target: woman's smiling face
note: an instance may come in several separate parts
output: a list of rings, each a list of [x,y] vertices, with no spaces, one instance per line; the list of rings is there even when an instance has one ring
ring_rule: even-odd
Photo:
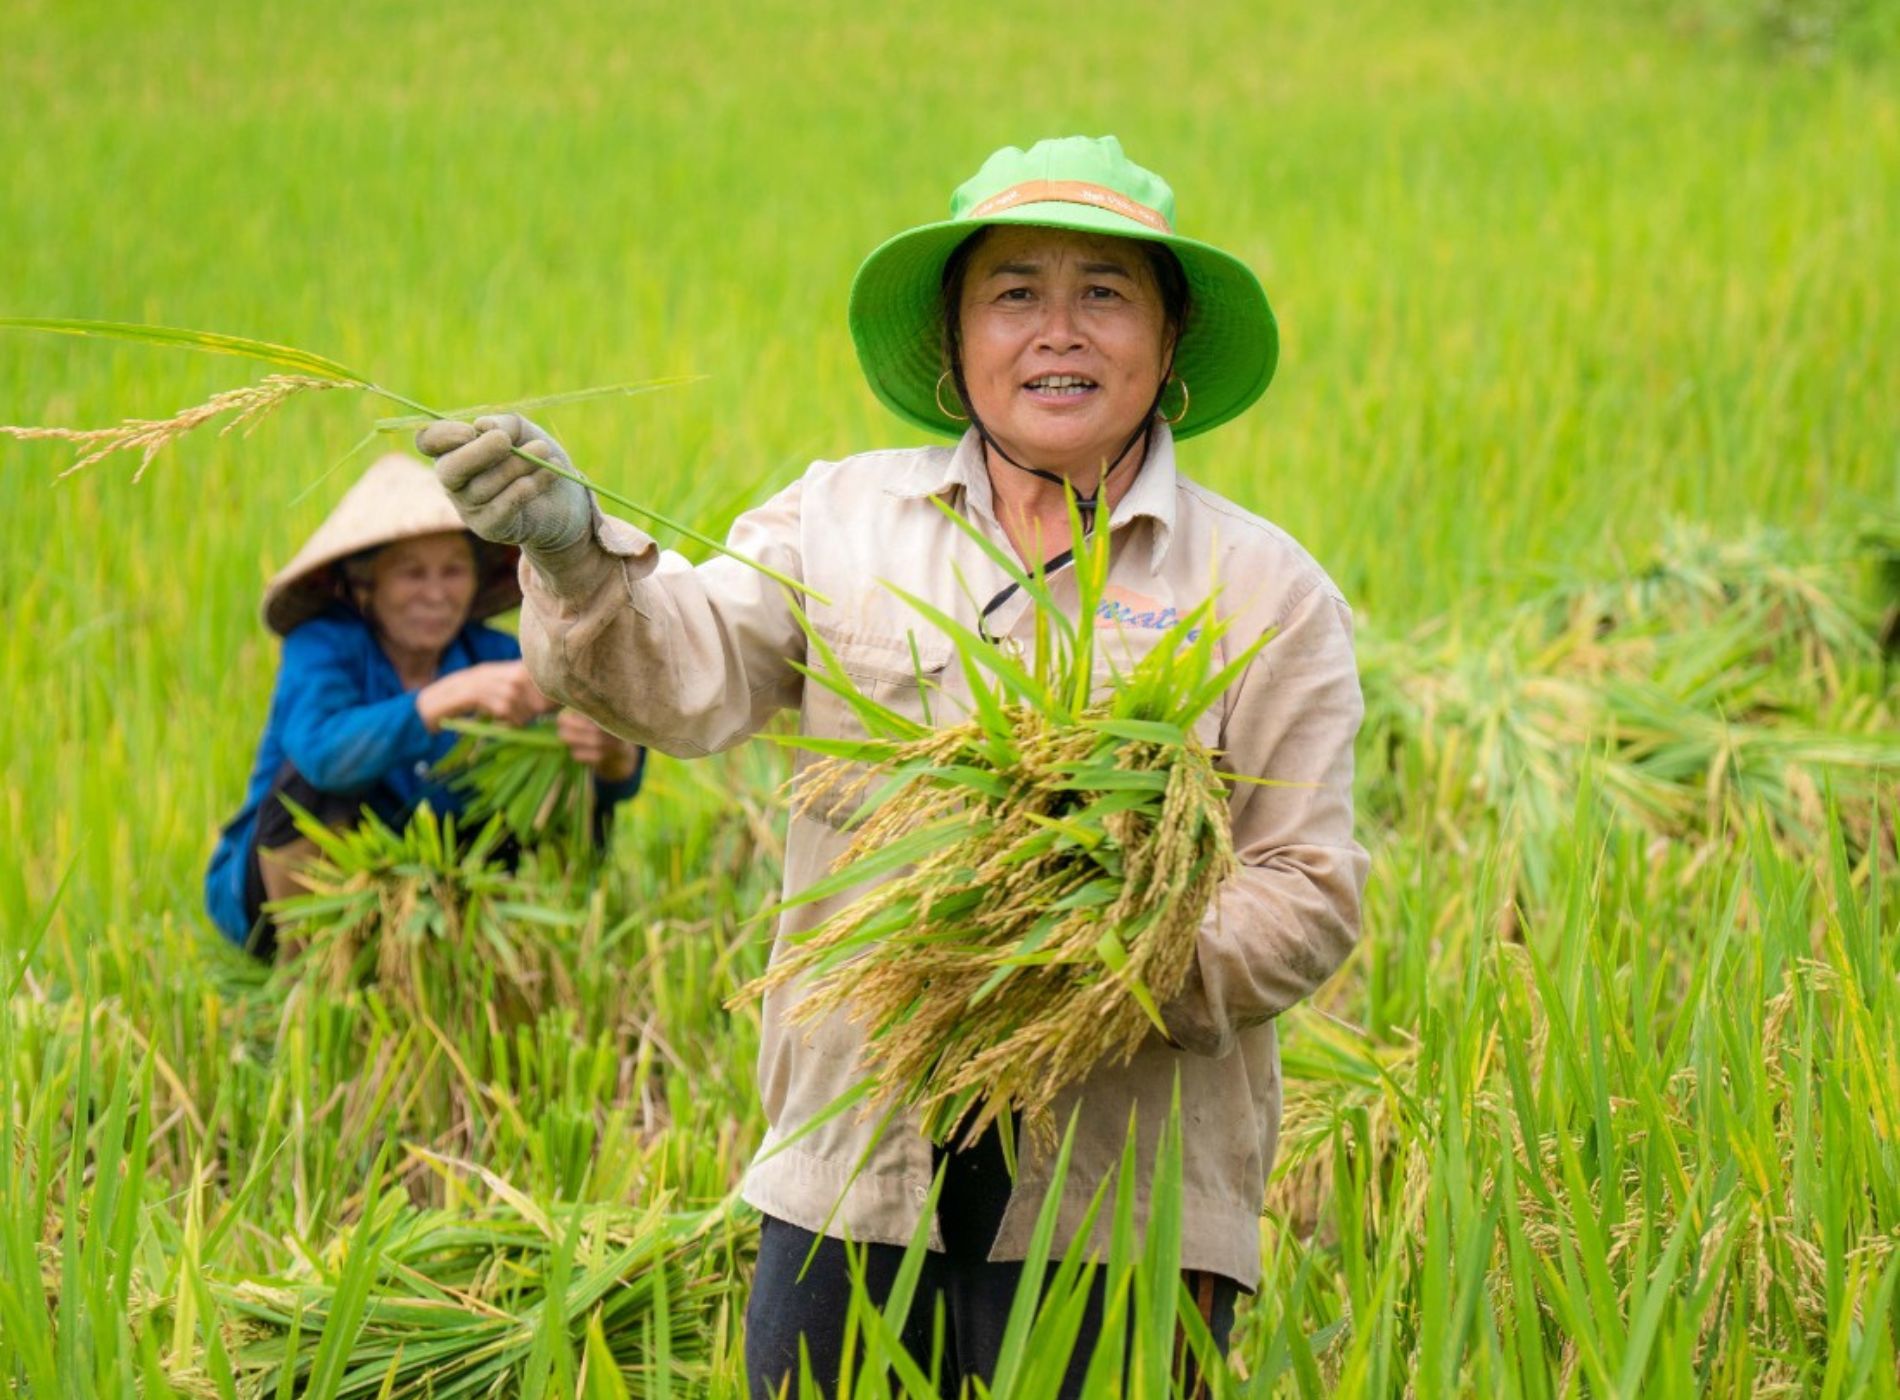
[[[966,267],[958,307],[962,369],[970,405],[1002,449],[1018,462],[1078,477],[1085,490],[1116,457],[1150,411],[1169,363],[1172,340],[1160,288],[1145,252],[1134,240],[1023,226],[995,226],[980,236]]]
[[[471,538],[463,531],[451,531],[394,542],[378,551],[373,562],[374,579],[360,605],[388,641],[408,652],[440,654],[465,624],[479,584]]]

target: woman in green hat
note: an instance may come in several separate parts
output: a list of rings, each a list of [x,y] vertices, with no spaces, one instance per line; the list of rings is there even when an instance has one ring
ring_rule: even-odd
[[[1224,1349],[1236,1297],[1261,1278],[1258,1218],[1279,1131],[1280,1079],[1274,1020],[1339,967],[1356,940],[1368,856],[1352,835],[1352,746],[1362,713],[1347,604],[1322,568],[1286,532],[1180,474],[1174,443],[1234,418],[1264,392],[1277,362],[1277,327],[1257,278],[1234,257],[1176,233],[1172,191],[1108,139],[1067,138],[998,151],[952,197],[950,218],[893,237],[867,258],[851,290],[850,327],[872,391],[897,414],[955,445],[870,452],[822,463],[733,525],[730,547],[809,585],[808,620],[867,694],[914,717],[955,712],[970,696],[947,639],[922,629],[897,590],[921,597],[1008,649],[1034,639],[1034,607],[939,504],[1027,564],[1047,565],[1057,597],[1076,598],[1064,564],[1072,489],[1091,531],[1110,531],[1111,569],[1096,620],[1126,661],[1214,592],[1228,651],[1273,638],[1196,727],[1227,769],[1278,785],[1235,784],[1229,810],[1240,868],[1205,914],[1187,988],[1161,1012],[1166,1025],[1125,1064],[1100,1066],[1057,1104],[1058,1121],[1079,1110],[1054,1247],[1066,1249],[1098,1183],[1115,1172],[1132,1116],[1149,1161],[1178,1083],[1185,1134],[1183,1260],[1189,1291]],[[602,516],[585,488],[511,454],[566,459],[535,425],[512,416],[430,426],[418,438],[470,528],[523,549],[523,646],[531,670],[548,693],[665,752],[692,757],[740,743],[782,709],[797,709],[804,733],[827,738],[861,733],[847,705],[800,674],[806,640],[781,587],[725,557],[693,567],[626,523]],[[1026,1142],[1012,1181],[995,1138],[949,1154],[903,1123],[881,1135],[853,1115],[821,1115],[858,1079],[859,1032],[843,1014],[794,1030],[786,1020],[796,987],[766,997],[759,1074],[769,1133],[743,1188],[766,1218],[747,1322],[748,1372],[761,1396],[798,1371],[801,1343],[826,1391],[835,1377],[850,1283],[842,1240],[865,1246],[871,1288],[888,1288],[940,1163],[946,1172],[906,1343],[927,1358],[937,1304],[945,1317],[944,1392],[991,1371],[1052,1166]],[[790,896],[825,875],[848,840],[825,811],[790,816],[784,881]],[[1066,1394],[1078,1390],[1100,1319],[1099,1295],[1071,1362]],[[825,900],[786,913],[778,936],[793,938],[837,907]]]

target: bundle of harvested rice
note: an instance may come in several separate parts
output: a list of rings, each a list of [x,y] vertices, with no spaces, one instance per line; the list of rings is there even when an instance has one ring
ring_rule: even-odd
[[[479,1028],[516,1022],[573,1001],[571,935],[585,915],[519,879],[492,857],[503,830],[495,817],[470,841],[458,840],[454,818],[437,819],[426,803],[399,832],[370,814],[355,829],[331,830],[305,813],[297,814],[299,828],[318,848],[304,875],[309,892],[273,904],[280,940],[301,947],[290,969],[294,976],[333,995],[374,982],[397,1009],[444,1027]]]
[[[1580,793],[1614,817],[1669,839],[1702,843],[1742,839],[1758,817],[1790,849],[1812,849],[1825,839],[1828,810],[1836,806],[1850,849],[1865,852],[1880,828],[1878,784],[1900,764],[1894,689],[1882,652],[1880,603],[1865,586],[1892,557],[1884,538],[1900,538],[1900,518],[1887,514],[1803,534],[1759,527],[1728,537],[1690,523],[1674,523],[1626,576],[1560,578],[1543,594],[1503,614],[1480,615],[1477,639],[1453,617],[1439,618],[1406,638],[1387,638],[1369,626],[1358,636],[1366,707],[1359,778],[1363,812],[1381,826],[1431,823],[1450,833],[1485,826],[1506,835],[1519,852],[1529,893],[1548,889],[1554,849],[1566,843]]]
[[[874,881],[871,889],[795,941],[763,976],[762,988],[804,983],[792,1020],[811,1024],[842,1008],[865,1029],[866,1076],[853,1095],[871,1107],[915,1109],[929,1137],[973,1139],[1010,1110],[1043,1142],[1052,1138],[1055,1097],[1103,1061],[1125,1062],[1151,1030],[1165,1031],[1159,1008],[1180,991],[1192,963],[1198,929],[1221,881],[1236,869],[1227,814],[1228,780],[1191,727],[1269,639],[1264,635],[1222,665],[1213,599],[1188,614],[1097,696],[1095,611],[1108,575],[1107,535],[1084,540],[1075,521],[1077,607],[1060,608],[1040,573],[1031,577],[978,537],[1040,609],[1037,652],[1028,667],[921,599],[905,599],[956,643],[972,695],[968,717],[932,730],[859,694],[816,630],[806,629],[816,664],[806,674],[845,698],[866,725],[866,740],[787,739],[824,757],[805,774],[802,805],[857,803],[852,842],[832,873],[780,907],[808,904]]]
[[[582,1371],[610,1367],[618,1383],[586,1393],[647,1395],[702,1392],[735,1307],[736,1283],[756,1227],[725,1203],[705,1210],[678,1212],[664,1195],[642,1209],[538,1201],[481,1171],[497,1201],[418,1211],[396,1190],[377,1196],[356,1226],[293,1276],[216,1284],[216,1293],[240,1322],[233,1355],[243,1393],[435,1397],[579,1392]]]
[[[594,847],[596,796],[592,772],[571,754],[550,720],[519,726],[461,718],[445,724],[463,737],[436,767],[465,796],[464,821],[479,823],[498,816],[509,834],[523,845],[553,845],[571,860],[585,863]]]

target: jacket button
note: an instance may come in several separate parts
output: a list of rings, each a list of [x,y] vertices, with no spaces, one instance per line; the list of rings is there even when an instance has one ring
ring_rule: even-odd
[[[427,761],[419,760],[414,765],[413,772],[419,779],[428,776],[430,766]]]

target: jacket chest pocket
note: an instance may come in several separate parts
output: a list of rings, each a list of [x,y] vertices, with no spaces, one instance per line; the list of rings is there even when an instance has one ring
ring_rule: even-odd
[[[905,636],[839,627],[816,621],[814,627],[835,656],[846,680],[861,699],[919,724],[942,723],[947,717],[941,687],[954,650],[948,639],[922,629]],[[836,677],[806,678],[801,733],[820,739],[864,739],[869,733],[865,718],[851,700],[830,688]],[[850,814],[850,806],[822,799],[807,809],[807,814],[838,827]],[[794,786],[803,786],[807,769],[822,758],[800,751],[795,762]],[[854,779],[848,774],[832,784],[833,791],[850,791]],[[822,668],[814,649],[807,662],[816,672]]]
[[[819,621],[814,627],[836,657],[840,668],[860,695],[915,722],[929,723],[936,714],[935,700],[954,651],[949,640],[926,629],[897,635],[861,629],[845,629]],[[806,681],[806,733],[828,737],[862,737],[866,731],[862,720],[847,700],[819,681]],[[808,660],[817,670],[818,658],[813,654]]]

